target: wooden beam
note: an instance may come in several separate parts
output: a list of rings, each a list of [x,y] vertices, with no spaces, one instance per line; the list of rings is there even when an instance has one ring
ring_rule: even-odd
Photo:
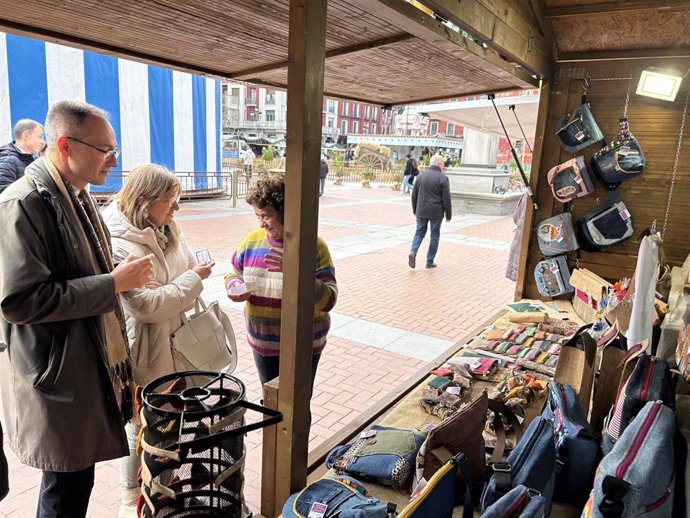
[[[540,182],[545,183],[541,178],[540,171],[542,167],[544,148],[544,142],[551,98],[551,88],[549,82],[545,82],[540,89],[539,101],[535,134],[533,157],[530,175],[530,186],[540,207],[546,201],[537,197],[540,192],[539,187]],[[535,209],[529,199],[525,205],[525,214],[521,239],[518,267],[518,272],[515,287],[514,300],[525,298],[525,290],[528,277],[533,273],[527,270],[530,246],[535,244],[531,238],[531,229],[534,223]]]
[[[515,0],[494,0],[490,2],[486,0],[424,0],[423,3],[444,18],[455,24],[493,49],[543,78],[552,77],[554,65],[553,51],[548,36],[544,34],[544,20],[535,19],[540,10],[532,10],[529,17]]]
[[[407,101],[404,103],[394,103],[389,106],[404,106],[409,104],[413,104],[429,102],[447,99],[452,99],[457,98],[474,96],[481,95],[485,95],[489,93],[494,93],[511,92],[516,90],[513,86],[509,88],[499,89],[481,90],[440,97],[434,97],[420,98],[412,100]]]
[[[310,379],[312,352],[317,237],[318,199],[318,176],[321,145],[321,125],[324,73],[327,0],[290,0],[289,4],[287,148],[284,226],[284,253],[281,322],[279,406],[284,418],[278,429],[275,476],[276,482],[276,508],[280,509],[291,493],[306,485],[309,425]]]
[[[460,34],[407,2],[400,0],[347,0],[347,3],[364,10],[424,41],[433,45],[440,50],[453,54],[458,52],[458,47],[475,57],[480,58],[497,68],[497,72],[504,72],[503,76],[496,74],[498,78],[511,76],[516,82],[516,89],[537,87],[539,83],[529,72],[518,67],[515,63],[501,57],[490,49],[483,47],[475,42],[464,37]]]
[[[359,52],[392,44],[412,39],[414,36],[407,34],[400,34],[394,36],[365,42],[355,45],[329,51],[326,52],[325,57],[327,59],[340,56],[353,54]],[[263,72],[278,70],[287,68],[289,62],[286,60],[270,64],[243,70],[232,74],[232,78],[236,80],[241,80]]]
[[[573,5],[558,7],[546,8],[545,15],[546,19],[574,16],[592,15],[599,14],[629,12],[647,10],[660,10],[678,8],[690,8],[690,1],[686,0],[658,0],[653,2],[649,0],[627,0],[623,2],[608,2],[595,4],[579,5]]]
[[[686,58],[690,57],[690,48],[686,47],[678,47],[680,48],[642,49],[612,50],[603,50],[579,52],[559,53],[557,59],[558,63],[573,62],[612,61],[663,58]]]
[[[280,514],[280,510],[276,507],[276,478],[275,480],[276,468],[277,434],[277,424],[263,429],[262,454],[262,461],[261,502],[261,515],[265,518],[274,518]],[[266,407],[274,410],[278,410],[278,377],[263,385],[263,403]]]

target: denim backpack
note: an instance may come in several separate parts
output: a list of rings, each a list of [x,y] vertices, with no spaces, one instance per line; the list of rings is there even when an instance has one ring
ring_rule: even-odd
[[[633,223],[632,216],[621,199],[618,191],[611,191],[604,202],[578,220],[577,228],[578,242],[583,250],[591,252],[599,251],[603,247],[613,245],[631,237],[633,233]]]
[[[584,102],[571,113],[567,113],[557,121],[556,126],[559,128],[556,133],[564,149],[569,152],[574,153],[579,151],[591,145],[604,140],[604,136],[597,124],[591,112],[589,103]]]
[[[569,385],[554,382],[550,384],[548,400],[543,411],[542,416],[553,421],[555,428],[556,454],[556,473],[554,493],[554,501],[573,504],[581,507],[586,501],[591,489],[599,450],[597,440],[582,411],[576,394],[573,388]]]
[[[645,157],[637,140],[630,132],[627,118],[621,118],[618,136],[604,148],[594,153],[590,163],[594,172],[599,178],[607,190],[613,190],[623,181],[636,177],[642,173],[645,165]]]
[[[537,288],[542,295],[549,297],[553,297],[564,294],[574,292],[574,288],[569,284],[570,275],[565,256],[561,256],[553,257],[539,262],[536,266],[534,272]]]
[[[545,515],[545,500],[538,492],[528,488],[523,485],[518,485],[485,510],[479,518],[543,518]]]
[[[675,478],[673,438],[675,426],[674,412],[659,401],[649,401],[626,429],[610,453],[603,458],[597,470],[594,488],[582,513],[582,518],[666,518],[672,516],[673,500],[673,489]]]
[[[371,429],[363,433],[358,440],[349,445],[336,446],[328,454],[326,460],[327,468],[333,468],[339,474],[346,474],[359,478],[372,480],[382,484],[398,488],[405,487],[409,482],[415,468],[415,461],[418,451],[427,436],[408,430],[373,425]]]
[[[639,358],[632,373],[626,382],[620,388],[615,404],[605,421],[602,448],[605,454],[609,452],[626,428],[648,401],[660,401],[671,408],[674,408],[675,394],[668,363],[666,359],[643,354]]]
[[[516,446],[509,455],[506,462],[496,462],[491,464],[493,474],[484,489],[481,499],[481,506],[483,511],[496,502],[513,488],[520,485],[539,492],[545,500],[545,513],[547,517],[550,513],[554,487],[556,455],[554,440],[554,427],[551,421],[540,416],[532,421]]]
[[[572,222],[571,215],[568,211],[542,221],[537,227],[537,235],[539,248],[544,256],[553,256],[577,250],[579,247]]]
[[[566,203],[578,198],[586,196],[590,194],[595,190],[589,174],[583,156],[578,156],[552,168],[547,174],[547,181],[552,191],[554,198],[561,203]]]
[[[306,518],[312,515],[312,509],[322,513],[323,518],[388,518],[394,515],[394,506],[387,504],[372,496],[360,482],[347,476],[335,476],[331,478],[322,478],[310,484],[301,491],[290,496],[283,506],[282,514],[283,518]]]

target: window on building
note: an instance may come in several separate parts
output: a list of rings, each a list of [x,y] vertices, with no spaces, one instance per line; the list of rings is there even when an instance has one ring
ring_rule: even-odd
[[[344,101],[342,107],[342,115],[347,116],[348,114],[348,102],[346,101]]]
[[[359,132],[359,121],[355,121],[352,121],[352,133],[354,134],[358,134]]]
[[[372,134],[376,134],[377,132],[377,126],[374,122],[371,127],[371,132]]]
[[[268,122],[273,122],[276,120],[275,115],[275,110],[266,110],[265,115],[265,120]]]
[[[331,117],[330,116],[327,120],[327,127],[330,128],[334,128],[334,119]]]
[[[274,89],[267,89],[266,92],[265,100],[265,104],[275,104],[275,96],[276,94]]]
[[[366,105],[365,110],[365,118],[368,119],[370,118],[370,106],[368,105]]]
[[[332,99],[329,99],[328,102],[328,112],[331,113],[336,113],[336,101]]]
[[[347,120],[342,120],[341,123],[341,131],[340,129],[341,134],[347,134]]]
[[[430,125],[430,132],[433,136],[434,135],[438,133],[438,122],[432,122]]]
[[[363,126],[363,132],[364,134],[368,134],[369,132],[369,127],[367,123],[364,123]]]
[[[449,136],[454,136],[455,134],[455,125],[450,123],[447,125],[447,129],[446,134]]]
[[[373,120],[378,120],[378,113],[379,109],[378,108],[374,108],[373,111]]]
[[[357,104],[354,104],[354,115],[355,117],[359,117],[360,115],[360,106],[357,102]]]
[[[235,97],[239,97],[240,93],[240,89],[238,88],[232,88],[231,93],[232,96]]]

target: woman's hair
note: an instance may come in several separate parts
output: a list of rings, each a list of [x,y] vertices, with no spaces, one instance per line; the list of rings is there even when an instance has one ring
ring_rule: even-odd
[[[245,199],[251,206],[261,208],[272,207],[276,211],[280,218],[281,222],[283,221],[285,198],[285,185],[283,175],[277,174],[265,176],[259,178],[256,183],[249,191]]]
[[[148,208],[152,203],[166,198],[177,197],[181,190],[178,178],[165,167],[154,164],[144,164],[136,167],[129,173],[123,187],[115,197],[118,208],[131,224],[137,228],[142,229],[152,226],[148,218]],[[179,230],[174,220],[162,230],[169,239],[167,247],[173,251],[179,242]]]

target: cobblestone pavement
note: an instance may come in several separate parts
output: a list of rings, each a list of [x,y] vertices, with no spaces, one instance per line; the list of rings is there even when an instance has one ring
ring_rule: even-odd
[[[355,186],[327,186],[325,195],[320,198],[319,232],[328,244],[335,262],[339,293],[328,344],[320,363],[312,402],[313,422],[310,435],[310,447],[314,448],[380,399],[430,360],[458,341],[512,298],[514,285],[503,276],[513,229],[511,218],[461,214],[456,214],[450,223],[443,222],[436,269],[424,269],[427,237],[418,254],[418,268],[413,270],[406,265],[415,223],[408,195],[382,188],[363,189]],[[235,304],[226,298],[222,283],[233,249],[245,233],[257,226],[255,215],[242,199],[234,209],[228,199],[182,203],[177,219],[193,250],[208,248],[217,263],[212,276],[205,282],[204,300],[219,300],[230,317],[237,337],[239,362],[235,375],[246,383],[249,400],[259,401],[260,385],[249,349],[246,345],[241,304]],[[11,493],[0,505],[0,518],[26,518],[34,516],[41,472],[23,465],[5,448],[9,458]],[[97,465],[95,485],[89,509],[89,517],[116,517],[120,497],[118,460]],[[251,509],[259,509],[261,432],[252,432],[246,438],[247,455],[245,496]]]

